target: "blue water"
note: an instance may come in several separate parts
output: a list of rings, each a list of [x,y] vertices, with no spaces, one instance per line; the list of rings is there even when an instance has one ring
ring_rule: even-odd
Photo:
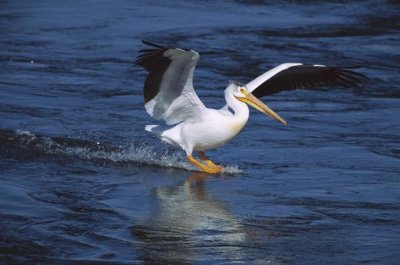
[[[182,1],[0,1],[0,264],[348,264],[400,264],[400,90],[398,86],[400,70],[400,5],[394,1]],[[201,53],[195,77],[196,91],[208,107],[224,106],[223,91],[229,80],[247,82],[275,65],[285,62],[316,63],[337,66],[356,66],[355,70],[368,76],[363,88],[348,90],[328,88],[317,91],[291,91],[264,98],[265,102],[289,123],[285,126],[253,110],[246,129],[229,144],[208,154],[212,159],[227,166],[227,173],[221,176],[209,176],[196,172],[185,160],[183,152],[160,142],[143,130],[145,125],[154,123],[144,110],[142,92],[145,72],[133,64],[143,38],[172,47],[188,47]]]

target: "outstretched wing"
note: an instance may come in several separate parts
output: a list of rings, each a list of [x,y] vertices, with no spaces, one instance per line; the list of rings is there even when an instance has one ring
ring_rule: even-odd
[[[261,97],[277,93],[288,90],[303,89],[312,89],[324,86],[334,86],[353,87],[361,85],[362,80],[366,76],[344,68],[334,67],[329,67],[322,65],[307,65],[299,63],[285,63],[274,68],[261,75],[247,84],[246,87],[257,97]]]
[[[195,92],[193,86],[193,76],[196,64],[199,58],[199,54],[195,51],[176,48],[177,49],[168,48],[146,41],[142,41],[143,43],[152,47],[152,48],[140,50],[140,54],[137,58],[136,63],[144,68],[149,72],[144,84],[144,98],[146,111],[155,119],[164,119],[168,125],[176,124],[188,120],[196,120],[201,119],[201,112],[206,108]]]

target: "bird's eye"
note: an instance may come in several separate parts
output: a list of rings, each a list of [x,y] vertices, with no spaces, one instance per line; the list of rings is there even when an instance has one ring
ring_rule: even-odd
[[[244,95],[246,95],[246,90],[245,89],[241,87],[240,90],[240,92]]]

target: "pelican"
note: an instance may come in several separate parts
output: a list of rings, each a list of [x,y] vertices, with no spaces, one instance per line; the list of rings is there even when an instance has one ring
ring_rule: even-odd
[[[287,90],[302,89],[309,89],[324,86],[336,86],[349,87],[360,86],[363,75],[347,69],[314,64],[310,65],[299,63],[284,63],[264,73],[245,85],[234,81],[229,84],[225,90],[226,105],[220,109],[207,108],[199,98],[193,87],[193,75],[199,56],[197,52],[189,49],[169,48],[147,41],[142,40],[143,44],[150,46],[139,51],[136,64],[144,68],[148,73],[144,85],[144,102],[147,113],[156,120],[164,120],[167,125],[145,125],[145,130],[152,133],[163,141],[183,149],[186,153],[188,161],[202,171],[213,174],[223,172],[223,167],[217,165],[205,155],[205,151],[219,147],[223,145],[240,133],[249,119],[249,105],[286,126],[286,121],[266,105],[259,98]],[[199,160],[192,155],[195,150],[199,153]]]

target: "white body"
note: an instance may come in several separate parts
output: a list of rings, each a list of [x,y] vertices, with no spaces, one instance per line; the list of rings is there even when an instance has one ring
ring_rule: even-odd
[[[165,142],[181,147],[189,156],[194,151],[204,151],[216,148],[226,143],[233,138],[243,129],[247,122],[249,117],[249,110],[247,105],[234,97],[231,90],[235,89],[235,85],[231,84],[225,91],[225,97],[227,102],[227,106],[219,110],[207,108],[205,108],[199,113],[200,119],[196,119],[195,121],[185,121],[172,127],[153,125],[146,126],[146,130],[152,132]],[[228,106],[233,110],[233,113],[228,110]]]

